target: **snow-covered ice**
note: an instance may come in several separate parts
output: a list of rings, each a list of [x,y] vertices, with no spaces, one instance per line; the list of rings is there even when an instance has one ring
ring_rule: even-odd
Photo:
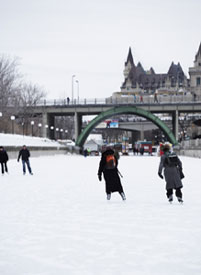
[[[111,201],[106,201],[103,182],[98,182],[97,173],[100,157],[88,157],[66,155],[30,158],[34,175],[22,175],[22,165],[15,160],[8,161],[9,175],[0,176],[0,274],[5,275],[160,275],[201,275],[201,208],[200,159],[182,157],[185,175],[183,192],[184,196],[184,204],[180,205],[175,199],[171,206],[167,201],[165,193],[165,182],[158,177],[157,173],[159,158],[154,156],[125,156],[120,158],[119,169],[123,176],[122,182],[127,198],[126,202],[122,201],[118,193],[113,193]]]

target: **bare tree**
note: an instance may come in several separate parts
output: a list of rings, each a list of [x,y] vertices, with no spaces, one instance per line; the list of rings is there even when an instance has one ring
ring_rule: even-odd
[[[19,123],[24,125],[25,132],[28,133],[28,129],[30,124],[30,122],[33,118],[33,114],[32,109],[39,103],[41,99],[45,98],[46,94],[42,88],[36,85],[30,83],[28,84],[23,84],[21,87],[21,88],[17,97],[17,106],[19,106],[18,111]]]
[[[18,71],[18,66],[19,66],[17,58],[13,59],[10,58],[4,55],[0,56],[0,112],[3,113],[3,117],[1,119],[1,127],[6,133],[9,127],[9,126],[7,122],[9,114],[9,106],[13,105],[16,99],[16,95],[19,93],[21,80],[21,76]]]
[[[8,123],[11,115],[16,115],[15,123],[19,125],[20,129],[22,124],[24,129],[31,118],[31,108],[33,107],[46,95],[43,89],[37,86],[30,83],[26,85],[23,80],[23,76],[18,72],[19,63],[17,58],[13,59],[9,58],[10,57],[4,55],[0,55],[0,111],[3,115],[1,118],[1,131],[6,132],[10,131],[10,123]]]

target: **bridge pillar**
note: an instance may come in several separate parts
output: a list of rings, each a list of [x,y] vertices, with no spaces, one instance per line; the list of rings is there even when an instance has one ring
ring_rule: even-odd
[[[144,126],[145,125],[141,124],[140,136],[140,140],[143,141],[144,139]]]
[[[43,112],[42,117],[42,137],[47,138],[47,130],[45,126],[48,124],[48,117],[47,112]]]
[[[178,141],[178,137],[179,125],[179,115],[178,110],[177,110],[173,112],[172,118],[173,128],[173,132],[177,141]]]
[[[82,115],[77,112],[75,112],[74,119],[75,137],[75,139],[76,141],[81,132],[82,124]]]
[[[49,128],[52,126],[54,127],[54,116],[47,114],[47,112],[43,112],[42,117],[42,137],[47,138],[54,139],[54,131]]]

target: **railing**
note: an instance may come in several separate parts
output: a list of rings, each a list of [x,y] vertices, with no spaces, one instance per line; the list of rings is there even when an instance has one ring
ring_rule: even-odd
[[[147,104],[168,104],[175,103],[180,104],[201,102],[201,96],[197,96],[196,99],[190,94],[191,95],[172,95],[168,96],[164,95],[158,95],[157,100],[151,95],[145,95],[143,96],[143,100],[141,100],[139,96],[135,96],[137,97],[135,98],[132,96],[111,97],[105,98],[90,98],[78,99],[80,100],[75,99],[72,101],[67,102],[67,99],[46,99],[42,100],[35,105],[38,106],[64,106],[85,105],[104,105],[115,104],[113,105],[130,104],[140,105]]]
[[[185,140],[181,142],[181,147],[185,149],[194,148],[200,149],[201,147],[201,139],[195,139],[193,140]]]

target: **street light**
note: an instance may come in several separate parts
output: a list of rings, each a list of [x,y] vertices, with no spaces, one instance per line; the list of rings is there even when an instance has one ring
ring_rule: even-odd
[[[72,103],[73,105],[74,97],[74,81],[75,75],[72,75]]]
[[[10,119],[11,117],[12,125],[12,134],[14,134],[14,124],[15,116],[11,116]]]
[[[32,137],[33,135],[33,131],[34,121],[31,121],[32,133]]]
[[[80,81],[76,80],[77,86],[77,100],[79,104],[79,82]]]

